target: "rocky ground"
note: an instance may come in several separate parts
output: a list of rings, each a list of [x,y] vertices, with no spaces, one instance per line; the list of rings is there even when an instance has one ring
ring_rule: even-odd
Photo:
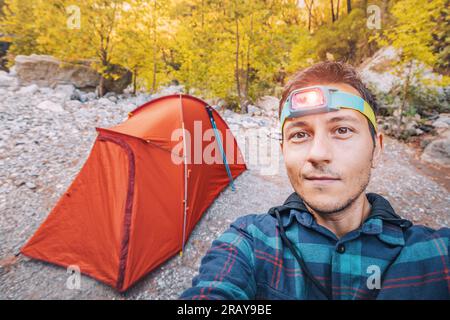
[[[81,168],[88,155],[96,136],[95,127],[108,127],[123,121],[131,110],[150,99],[149,95],[111,95],[97,100],[94,94],[81,93],[70,86],[62,86],[52,89],[34,86],[20,87],[11,76],[0,73],[0,299],[174,299],[191,284],[191,279],[197,272],[201,259],[213,240],[227,228],[231,222],[241,215],[266,212],[271,206],[280,204],[292,191],[279,153],[266,154],[266,162],[249,162],[249,169],[236,180],[236,191],[227,188],[206,212],[189,239],[184,257],[175,256],[147,276],[124,294],[120,294],[99,282],[83,276],[80,290],[69,290],[66,285],[68,275],[66,269],[14,255],[38,227]],[[431,167],[420,160],[416,149],[387,137],[382,165],[374,171],[368,191],[380,193],[389,199],[399,214],[415,222],[434,227],[450,226],[450,192],[448,185],[449,170]],[[277,144],[275,112],[268,97],[261,108],[251,107],[251,115],[242,116],[226,110],[223,115],[236,135],[246,157],[255,152],[255,146],[242,147],[248,131],[263,127],[267,128],[257,132],[258,136]]]

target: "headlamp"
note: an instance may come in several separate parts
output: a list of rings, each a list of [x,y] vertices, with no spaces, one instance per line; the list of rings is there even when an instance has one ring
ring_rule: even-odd
[[[294,90],[290,93],[284,104],[280,118],[280,122],[281,134],[283,131],[284,124],[287,118],[294,118],[306,115],[313,114],[335,111],[337,111],[341,108],[357,110],[367,117],[374,127],[375,131],[377,131],[377,125],[375,115],[372,108],[370,106],[365,100],[358,96],[331,87],[323,86],[312,86]]]

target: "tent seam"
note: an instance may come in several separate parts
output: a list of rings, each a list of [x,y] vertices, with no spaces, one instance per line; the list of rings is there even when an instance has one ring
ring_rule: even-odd
[[[118,138],[110,136],[99,136],[99,140],[104,141],[109,141],[117,144],[125,150],[127,154],[129,163],[128,174],[128,187],[126,201],[124,218],[123,227],[123,233],[120,252],[119,266],[117,283],[116,284],[117,289],[122,290],[125,277],[125,273],[127,265],[129,246],[130,232],[132,211],[133,207],[134,190],[135,178],[135,161],[134,154],[130,146],[124,141]]]

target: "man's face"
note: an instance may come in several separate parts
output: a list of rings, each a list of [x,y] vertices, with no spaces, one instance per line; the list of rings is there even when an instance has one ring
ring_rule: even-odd
[[[341,109],[338,111],[304,116],[287,120],[284,125],[282,150],[289,179],[295,190],[302,198],[308,206],[318,213],[329,214],[345,209],[364,191],[370,179],[371,167],[375,166],[381,154],[382,140],[381,134],[377,134],[377,143],[374,149],[367,118],[358,111],[349,109]],[[349,85],[339,83],[325,84],[346,92],[360,96],[359,92]],[[320,180],[324,178],[330,179]]]

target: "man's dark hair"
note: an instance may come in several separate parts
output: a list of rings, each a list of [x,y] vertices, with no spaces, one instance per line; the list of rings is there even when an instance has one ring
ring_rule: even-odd
[[[295,74],[291,78],[284,88],[279,106],[279,117],[281,114],[282,108],[286,99],[291,91],[304,87],[329,83],[344,83],[349,85],[356,89],[364,100],[368,102],[376,116],[379,108],[375,97],[364,84],[353,66],[342,62],[326,61],[315,64],[314,65],[299,71]],[[371,122],[367,119],[374,146],[375,146],[375,137],[376,135],[374,127]]]

